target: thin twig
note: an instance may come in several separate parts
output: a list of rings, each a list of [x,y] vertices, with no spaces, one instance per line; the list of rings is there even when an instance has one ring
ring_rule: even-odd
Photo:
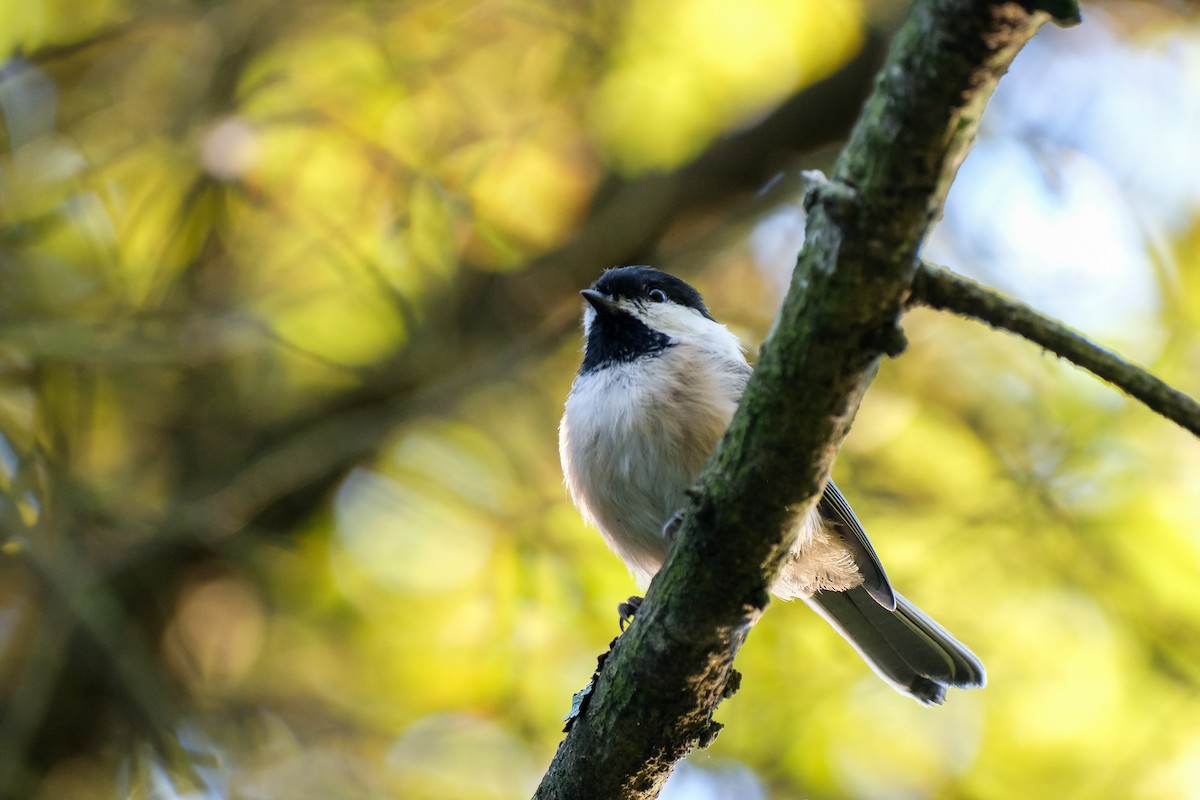
[[[1200,403],[1188,395],[1172,387],[1140,367],[1089,340],[1082,334],[1020,302],[946,269],[922,262],[913,283],[913,301],[935,309],[948,311],[984,322],[992,327],[1009,331],[1026,339],[1086,370],[1138,400],[1150,409],[1200,437]]]

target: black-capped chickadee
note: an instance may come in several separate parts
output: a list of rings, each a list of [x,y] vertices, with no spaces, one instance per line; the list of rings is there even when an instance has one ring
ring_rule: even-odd
[[[570,391],[560,429],[560,455],[569,492],[584,517],[597,528],[644,588],[662,565],[690,487],[695,482],[732,417],[751,372],[739,340],[711,316],[699,293],[684,281],[646,266],[609,269],[582,295],[587,302],[583,322],[586,345],[582,365]],[[832,480],[817,507],[799,523],[789,560],[770,591],[783,599],[802,598],[838,630],[884,680],[924,704],[942,703],[947,687],[983,687],[986,679],[982,662],[946,630],[893,590],[869,539]]]

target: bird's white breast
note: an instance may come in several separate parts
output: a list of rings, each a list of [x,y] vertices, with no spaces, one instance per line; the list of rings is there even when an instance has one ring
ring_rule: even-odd
[[[644,586],[661,565],[669,545],[662,533],[663,525],[685,504],[687,488],[695,481],[731,418],[744,381],[713,373],[710,359],[682,344],[671,347],[669,355],[612,365],[580,375],[571,390],[560,430],[560,453],[571,496],[590,522],[595,525]],[[723,391],[701,391],[699,386],[729,384]]]
[[[658,328],[670,329],[675,341],[662,353],[583,372],[574,381],[560,428],[560,454],[569,491],[587,521],[596,526],[644,587],[664,561],[669,545],[662,526],[686,504],[686,491],[696,480],[732,418],[750,372],[736,338],[722,326],[690,312],[683,316],[676,311],[674,316],[658,320]],[[813,509],[794,521],[795,540],[790,556],[771,591],[783,598],[806,597],[821,589],[844,590],[863,581],[849,551]]]

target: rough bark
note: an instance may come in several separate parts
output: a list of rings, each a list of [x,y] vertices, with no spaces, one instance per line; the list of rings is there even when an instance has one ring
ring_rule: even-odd
[[[735,418],[700,481],[670,557],[650,587],[636,620],[614,645],[596,679],[593,693],[557,752],[535,798],[655,798],[677,760],[713,739],[720,727],[711,717],[719,701],[736,689],[735,655],[768,602],[767,589],[788,549],[788,520],[817,503],[835,454],[881,358],[904,348],[898,323],[916,276],[918,249],[970,144],[982,109],[1014,56],[1050,14],[1029,3],[930,0],[916,4],[892,44],[886,64],[830,179],[810,193],[807,237],[787,296]],[[1060,19],[1074,17],[1074,11],[1054,8]]]

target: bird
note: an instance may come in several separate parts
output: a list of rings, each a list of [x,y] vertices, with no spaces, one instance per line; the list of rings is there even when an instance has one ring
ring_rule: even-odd
[[[713,317],[699,292],[681,279],[647,265],[609,268],[582,294],[584,344],[582,361],[568,395],[559,429],[559,448],[566,486],[576,507],[626,565],[641,588],[647,586],[664,561],[688,500],[687,496],[731,420],[752,372],[741,341]],[[829,480],[816,507],[796,523],[795,540],[785,565],[769,590],[780,599],[801,599],[830,623],[888,685],[926,705],[943,703],[948,688],[984,687],[987,673],[979,658],[932,618],[894,590],[863,527],[834,482]],[[641,597],[619,606],[622,623],[635,612]]]

